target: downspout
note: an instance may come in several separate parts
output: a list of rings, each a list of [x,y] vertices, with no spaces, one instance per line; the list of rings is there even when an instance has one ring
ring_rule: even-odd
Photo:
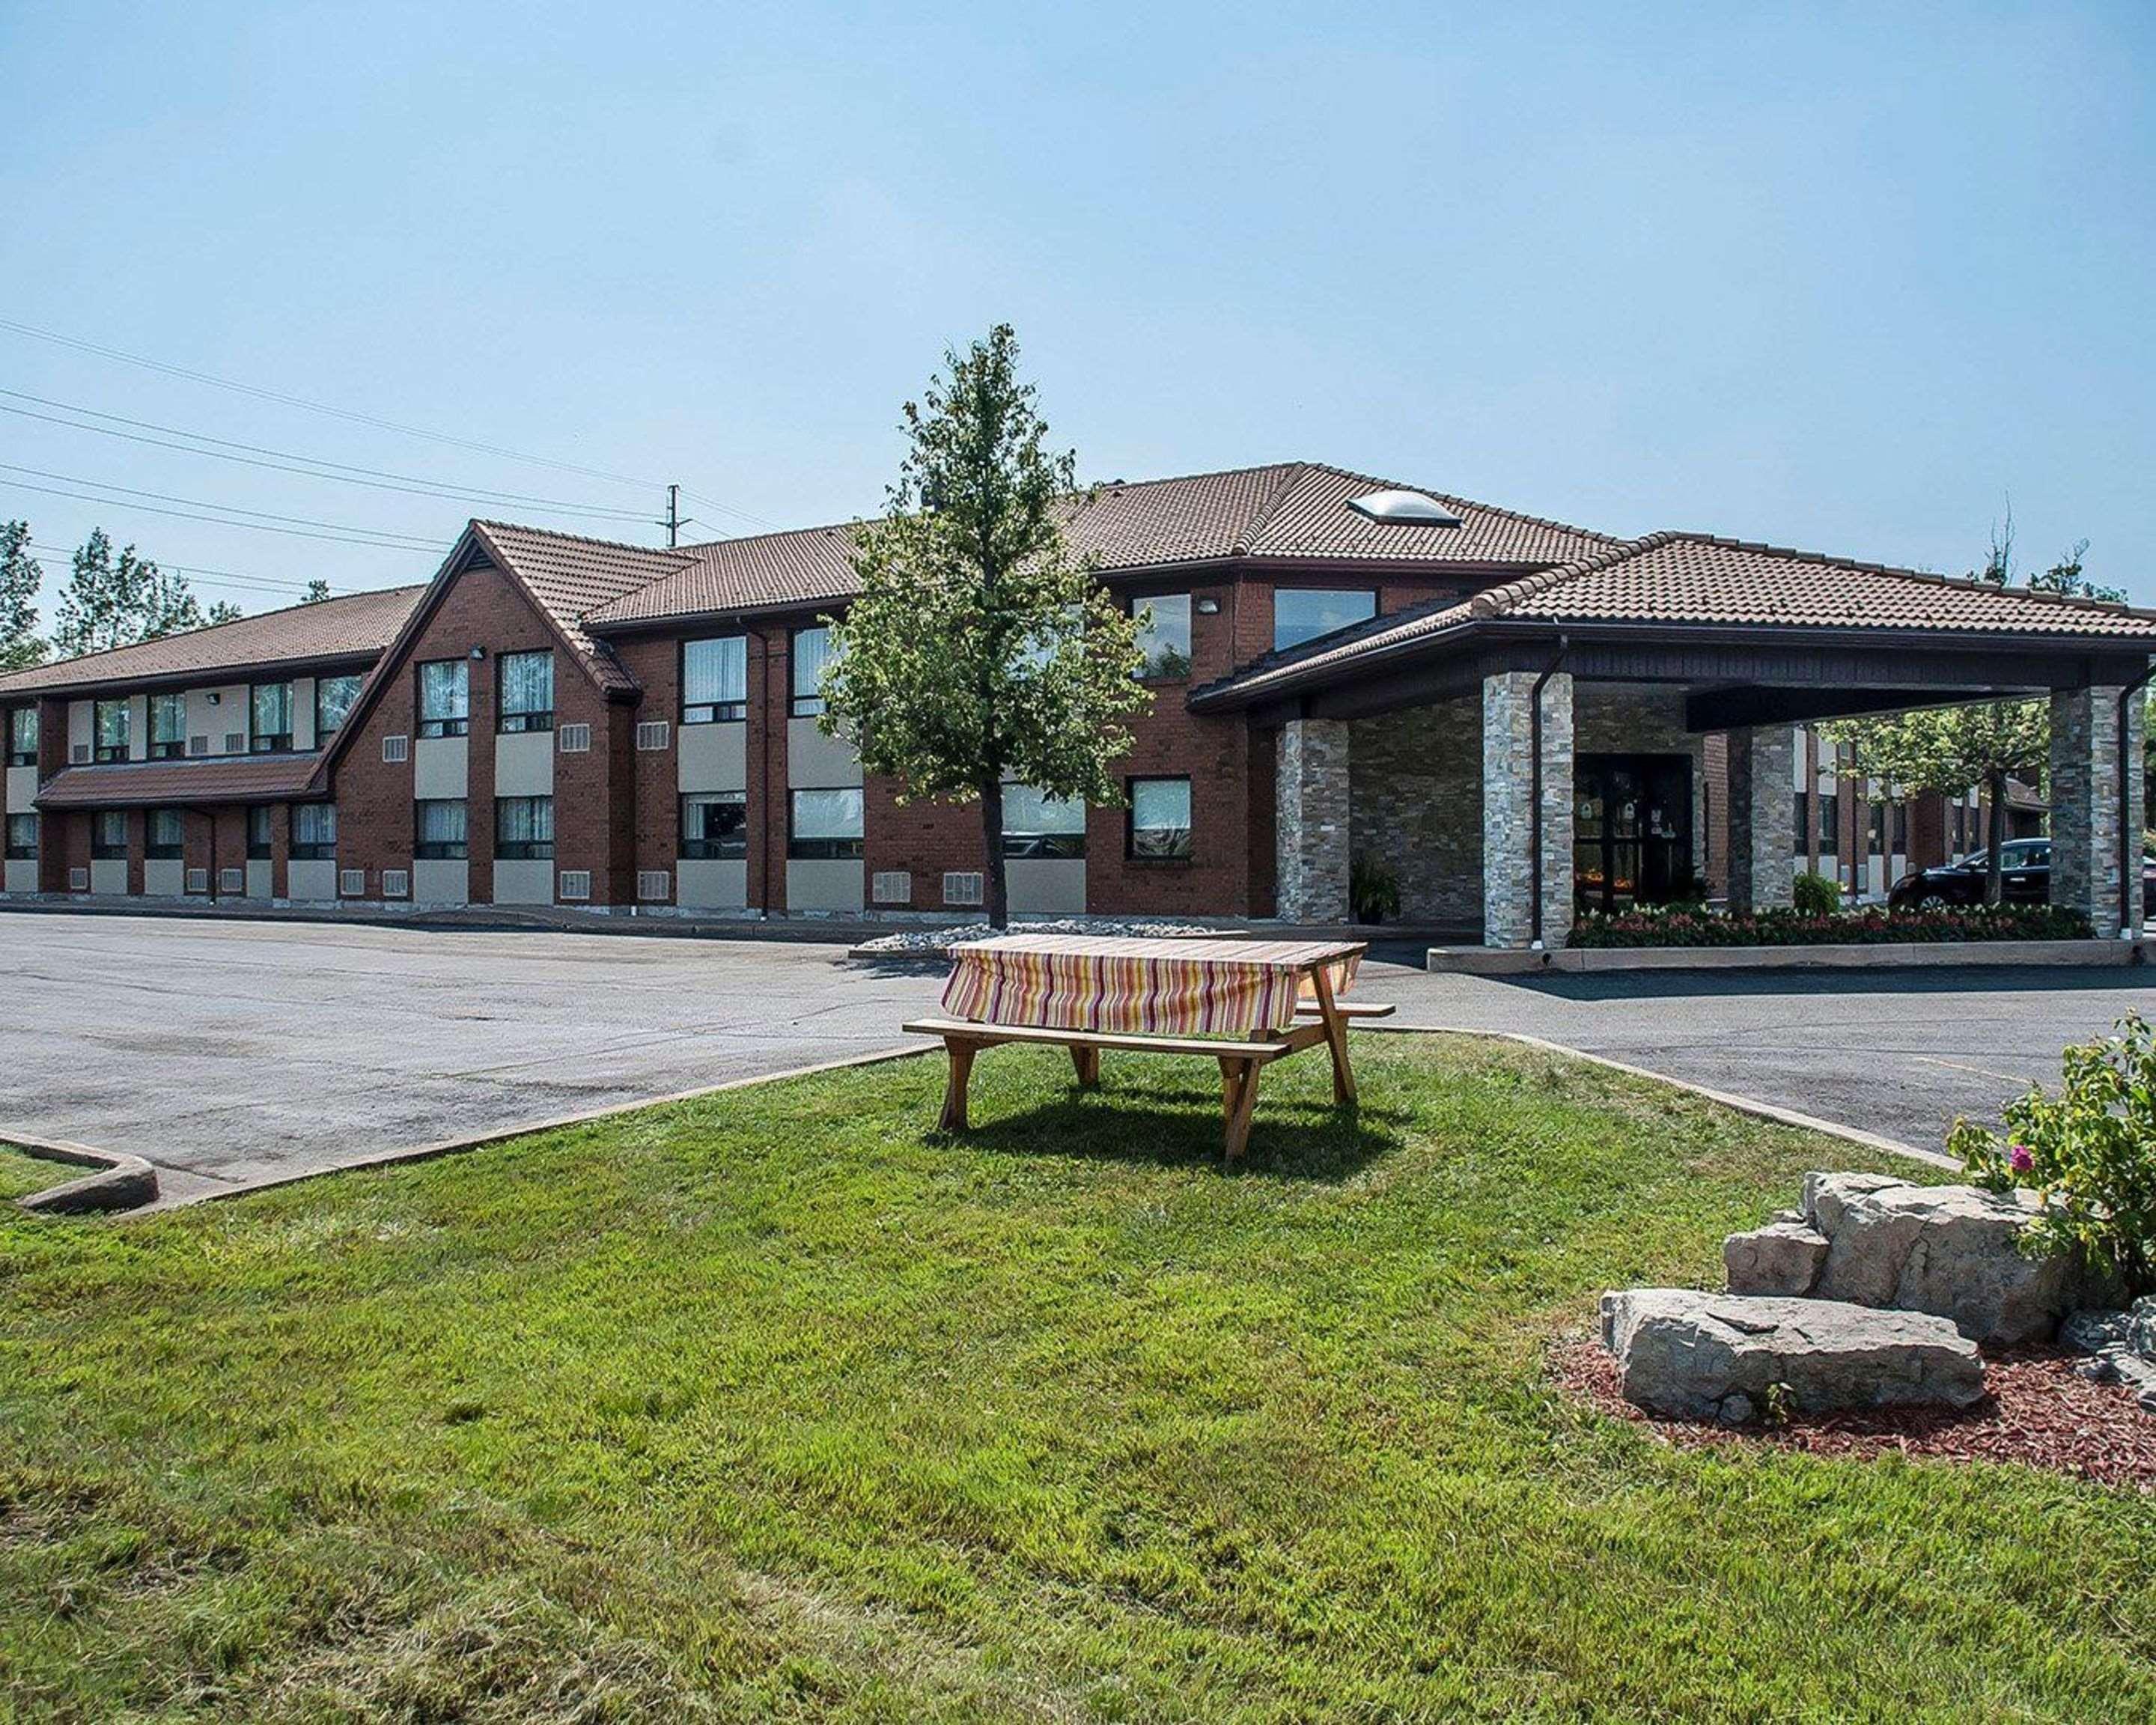
[[[2130,938],[2136,926],[2143,887],[2141,879],[2142,834],[2129,829],[2131,772],[2142,772],[2142,763],[2129,761],[2128,714],[2129,703],[2156,675],[2156,660],[2153,660],[2135,680],[2121,689],[2118,704],[2117,732],[2119,778],[2118,794],[2121,938]]]
[[[1537,677],[1531,690],[1531,950],[1543,949],[1544,896],[1543,860],[1543,696],[1546,685],[1561,667],[1569,652],[1569,637],[1560,633],[1556,654]]]

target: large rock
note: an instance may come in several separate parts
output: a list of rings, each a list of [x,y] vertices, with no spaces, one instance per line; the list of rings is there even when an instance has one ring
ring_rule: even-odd
[[[1766,1402],[1776,1386],[1794,1409],[1809,1412],[1896,1404],[1969,1405],[1984,1394],[1983,1363],[1977,1348],[1945,1318],[1821,1300],[1712,1294],[1679,1289],[1637,1289],[1605,1293],[1602,1305],[1603,1340],[1619,1360],[1622,1392],[1635,1404],[1667,1416],[1738,1422]]]
[[[1728,1289],[1732,1293],[1799,1296],[1811,1293],[1825,1265],[1830,1243],[1826,1236],[1802,1219],[1779,1219],[1761,1229],[1727,1237],[1723,1249]]]
[[[1825,1260],[1810,1291],[1820,1298],[1947,1317],[1975,1341],[2004,1347],[2051,1339],[2064,1314],[2092,1297],[2092,1281],[2068,1255],[2032,1256],[2020,1250],[2021,1237],[2035,1206],[2033,1194],[2002,1195],[1966,1185],[1923,1186],[1871,1174],[1812,1173],[1805,1177],[1805,1214],[1812,1227],[1829,1241]]]

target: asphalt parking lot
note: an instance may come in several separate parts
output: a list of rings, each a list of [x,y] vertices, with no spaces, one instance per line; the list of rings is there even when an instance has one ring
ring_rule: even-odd
[[[937,999],[940,972],[850,963],[839,946],[792,941],[433,929],[47,913],[0,913],[0,1138],[13,1132],[137,1153],[157,1165],[167,1198],[191,1198],[327,1168],[405,1148],[900,1045],[899,1024]],[[1378,948],[1357,993],[1398,1003],[1403,1024],[1521,1032],[1933,1148],[1956,1113],[1988,1116],[2030,1079],[2056,1079],[2060,1046],[2105,1029],[2127,1009],[2156,1010],[2143,971],[1941,971],[1565,977],[1528,981],[1424,975],[1412,950]]]

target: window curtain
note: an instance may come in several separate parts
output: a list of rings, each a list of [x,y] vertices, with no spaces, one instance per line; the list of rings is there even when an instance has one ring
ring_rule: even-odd
[[[259,737],[286,736],[291,733],[291,686],[289,682],[255,686],[252,692],[254,734]]]
[[[435,800],[419,803],[419,837],[420,843],[462,845],[467,841],[466,803],[461,800]]]
[[[685,706],[745,703],[747,697],[746,638],[741,635],[687,642],[685,650]]]
[[[96,742],[100,747],[120,747],[126,745],[128,739],[128,709],[125,701],[100,701],[94,707]]]
[[[175,694],[153,696],[151,705],[151,742],[155,743],[177,743],[183,742],[186,721],[185,696]]]
[[[793,694],[797,701],[819,698],[821,674],[832,655],[829,629],[819,628],[797,632],[793,641]]]
[[[468,718],[468,665],[463,660],[427,662],[420,666],[421,719],[427,721]]]
[[[357,698],[362,680],[355,675],[321,678],[316,684],[316,726],[318,743],[341,728]]]
[[[547,651],[504,655],[499,662],[502,682],[501,711],[507,714],[536,714],[552,711],[554,705],[552,654]]]
[[[38,746],[38,712],[35,707],[18,708],[11,716],[12,752],[18,754],[34,754]]]
[[[336,810],[334,805],[321,803],[300,803],[294,806],[292,811],[292,839],[295,845],[333,846],[336,840]]]
[[[498,804],[498,838],[504,845],[551,844],[554,839],[553,803],[551,798],[506,798]],[[465,805],[457,805],[460,812]]]
[[[857,788],[797,790],[793,793],[793,836],[799,839],[860,839],[863,833],[863,792]]]

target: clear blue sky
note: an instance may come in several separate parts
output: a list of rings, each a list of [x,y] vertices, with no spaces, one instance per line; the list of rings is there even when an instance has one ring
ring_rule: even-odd
[[[842,519],[876,508],[899,452],[897,409],[950,344],[1013,321],[1056,433],[1096,479],[1314,458],[1623,533],[1680,525],[1958,572],[1972,564],[2010,491],[2026,562],[2087,536],[2091,571],[2156,603],[2156,13],[2151,5],[1428,8],[781,6],[619,8],[456,6],[33,6],[0,9],[9,111],[0,158],[0,317],[362,413],[619,475],[685,482],[707,530]],[[655,513],[657,490],[428,441],[136,367],[0,328],[0,388],[157,424],[454,484]],[[184,498],[448,542],[468,513],[498,514],[650,540],[635,524],[362,490],[0,414],[0,463]],[[0,470],[0,515],[29,515],[54,578],[93,521],[172,563],[344,588],[424,578],[438,552],[310,541],[29,493]],[[202,591],[266,609],[280,593],[198,579]]]

